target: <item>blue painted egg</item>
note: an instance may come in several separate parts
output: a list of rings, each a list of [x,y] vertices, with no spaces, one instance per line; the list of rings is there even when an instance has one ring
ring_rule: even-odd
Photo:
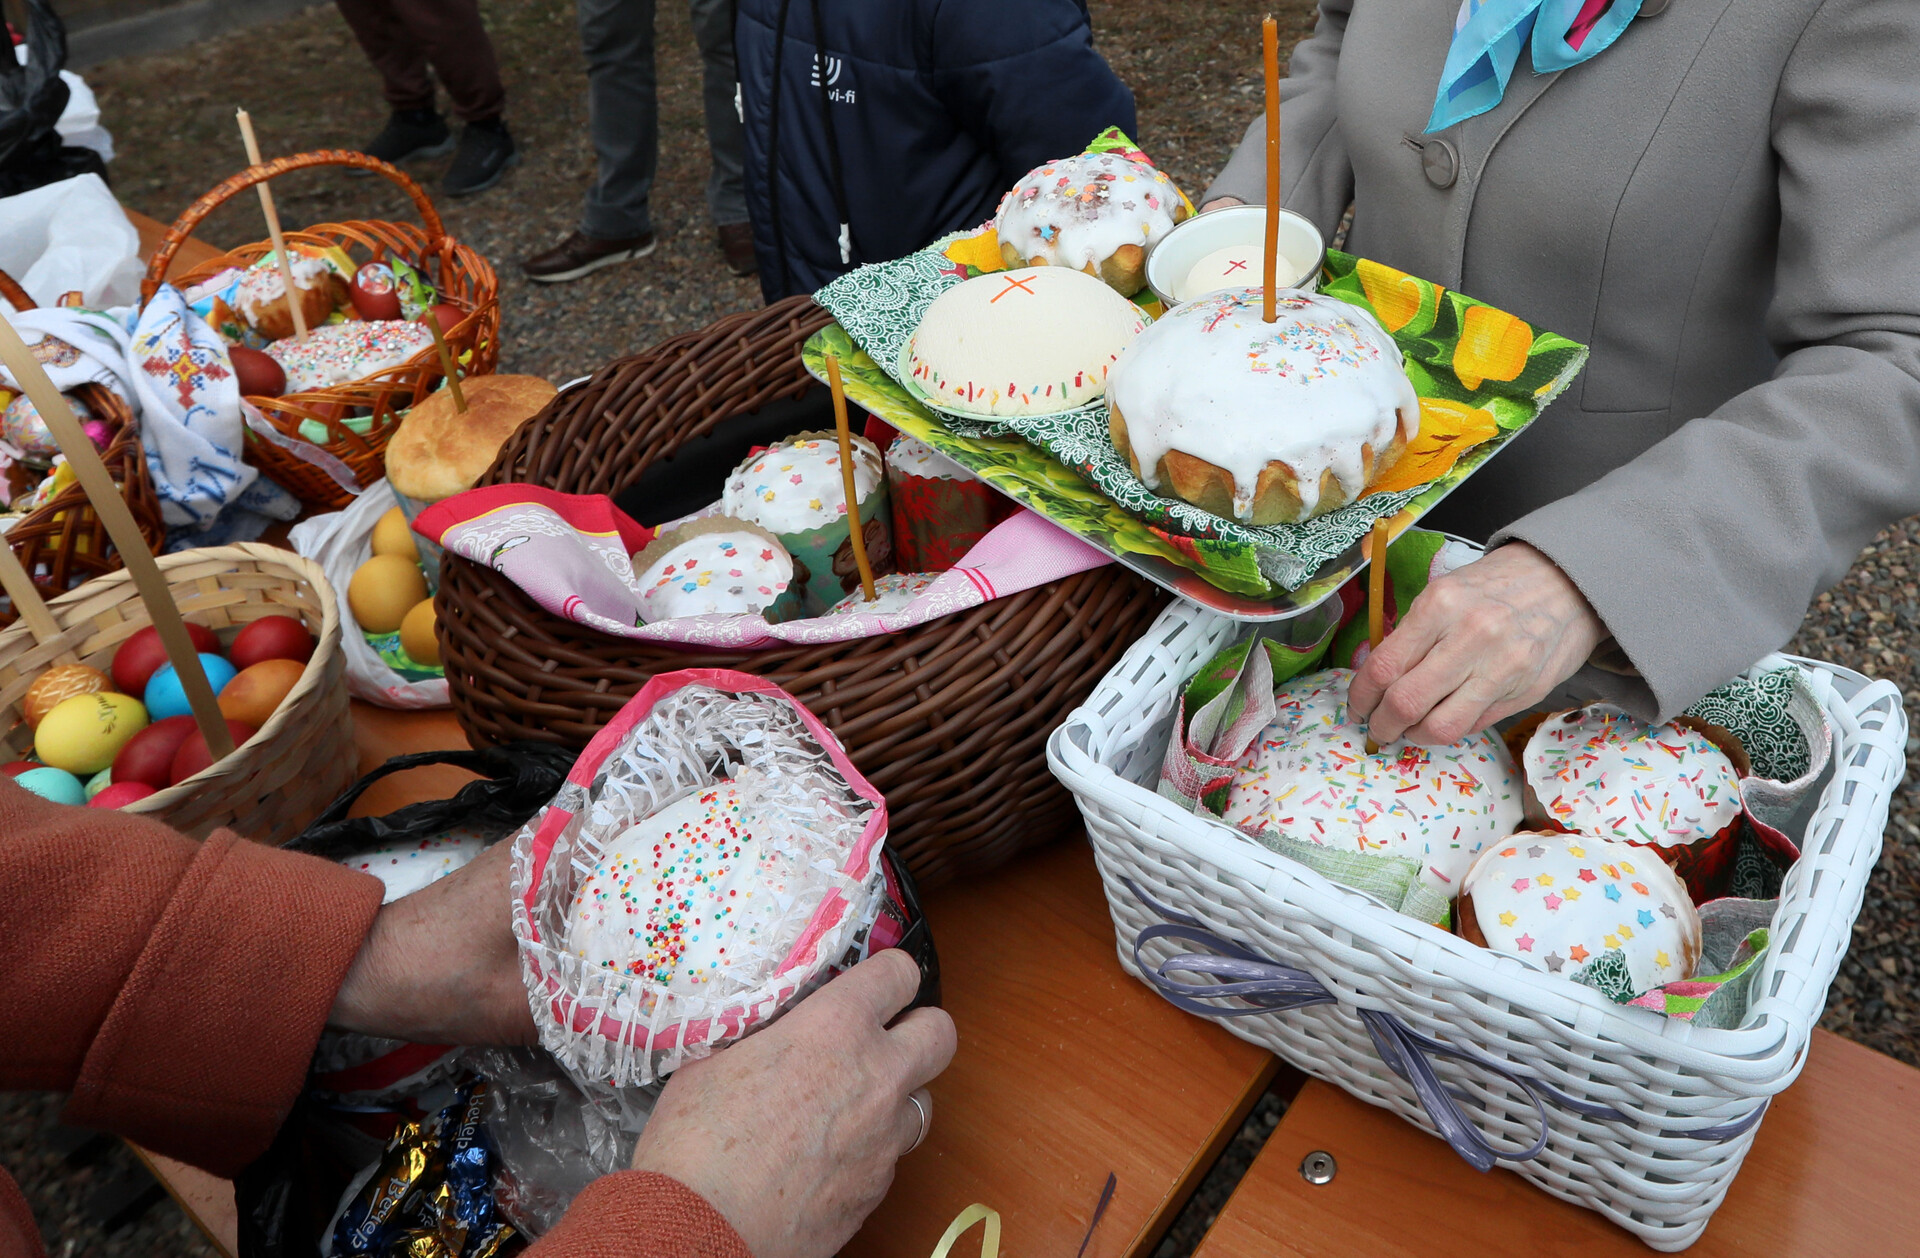
[[[192,714],[182,685],[171,662],[154,671],[148,682],[143,697],[150,719],[157,722],[169,717]],[[234,667],[220,656],[203,653],[198,656],[216,698],[237,673]]]

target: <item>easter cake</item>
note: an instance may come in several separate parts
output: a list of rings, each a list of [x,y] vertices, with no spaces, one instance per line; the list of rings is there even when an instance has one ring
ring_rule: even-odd
[[[1146,253],[1191,213],[1188,205],[1169,177],[1153,167],[1113,153],[1084,154],[1043,164],[1026,174],[1002,199],[993,222],[1000,251],[1007,268],[1054,267],[1083,272],[1101,280],[1122,296],[1131,296],[1145,286]]]
[[[1135,340],[1115,365],[1107,388],[1112,442],[1148,487],[1224,517],[1255,525],[1301,522],[1347,505],[1364,495],[1369,482],[1395,464],[1420,427],[1419,403],[1396,345],[1371,316],[1351,303],[1294,289],[1278,295],[1276,322],[1262,321],[1263,291],[1233,288],[1176,307]]]
[[[649,624],[681,617],[717,614],[764,613],[785,595],[795,576],[794,562],[779,541],[762,528],[728,517],[705,517],[664,533],[632,558],[640,592],[641,618]]]

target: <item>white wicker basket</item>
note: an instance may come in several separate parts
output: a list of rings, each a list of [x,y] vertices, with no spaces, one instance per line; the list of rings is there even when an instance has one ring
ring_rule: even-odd
[[[1907,723],[1897,688],[1832,665],[1797,659],[1835,730],[1833,768],[1805,832],[1801,858],[1786,877],[1750,1013],[1738,1029],[1708,1029],[1613,1003],[1597,991],[1544,974],[1405,917],[1246,840],[1222,822],[1186,812],[1154,791],[1178,690],[1243,627],[1183,603],[1175,603],[1048,741],[1049,765],[1080,803],[1115,923],[1122,967],[1168,994],[1170,970],[1202,971],[1239,984],[1253,998],[1206,1001],[1229,1029],[1307,1071],[1436,1134],[1444,1134],[1409,1083],[1383,1063],[1374,1033],[1401,1047],[1424,1036],[1482,1061],[1450,1059],[1431,1041],[1410,1072],[1418,1078],[1429,1064],[1461,1111],[1514,1170],[1551,1194],[1600,1212],[1659,1250],[1681,1250],[1699,1238],[1745,1156],[1767,1100],[1794,1081],[1841,959],[1881,844],[1891,793],[1903,772]],[[1258,961],[1195,965],[1190,943],[1201,931],[1153,931],[1169,919],[1144,902],[1149,897]],[[1326,1003],[1277,1011],[1258,1004],[1290,984],[1310,986]],[[1545,1147],[1531,1160],[1507,1160],[1542,1139]],[[1545,1109],[1514,1075],[1545,1088]],[[1177,1004],[1202,1012],[1202,1000],[1174,998]],[[1446,1097],[1433,1107],[1448,1124]]]

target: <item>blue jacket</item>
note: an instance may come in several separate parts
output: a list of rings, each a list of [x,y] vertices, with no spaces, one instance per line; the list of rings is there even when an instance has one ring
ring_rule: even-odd
[[[904,256],[948,232],[982,224],[1021,175],[1048,160],[1078,153],[1101,131],[1116,124],[1132,134],[1137,123],[1132,95],[1094,48],[1084,0],[737,0],[736,49],[746,141],[745,184],[763,290],[768,300],[815,290],[859,264]],[[825,37],[816,41],[816,13]]]

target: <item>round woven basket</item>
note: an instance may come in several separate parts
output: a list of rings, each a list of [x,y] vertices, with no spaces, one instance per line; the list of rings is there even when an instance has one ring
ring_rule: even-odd
[[[266,615],[296,616],[314,635],[318,644],[300,680],[263,728],[235,752],[195,776],[120,810],[150,815],[191,836],[203,837],[224,826],[247,838],[278,844],[294,837],[354,780],[357,766],[335,596],[318,565],[291,552],[252,543],[179,552],[157,560],[183,618],[214,630],[226,646],[243,626]],[[79,662],[107,672],[117,646],[151,621],[130,574],[122,571],[93,581],[47,604],[60,633],[42,642],[22,623],[0,632],[0,723],[10,726],[4,738],[15,760],[31,751],[33,737],[20,709],[31,683],[52,664]]]
[[[1154,619],[1165,595],[1115,564],[1089,571],[894,634],[846,643],[745,652],[696,651],[611,637],[547,613],[496,571],[448,554],[437,599],[439,633],[453,708],[471,738],[493,744],[523,738],[583,746],[654,673],[686,668],[729,667],[772,679],[807,705],[839,736],[859,770],[886,796],[891,818],[889,844],[924,884],[987,868],[1075,827],[1075,807],[1044,764],[1044,739]],[[649,464],[728,417],[805,393],[811,382],[801,360],[802,344],[830,318],[807,298],[793,298],[759,311],[735,315],[611,364],[560,396],[515,433],[481,483],[526,482],[569,493],[617,494],[637,481]]]
[[[322,150],[272,160],[237,173],[201,196],[176,219],[152,258],[142,288],[144,299],[157,291],[177,250],[209,214],[235,195],[269,179],[302,169],[337,165],[379,173],[398,185],[412,199],[424,226],[384,221],[325,223],[282,233],[287,242],[342,248],[358,265],[381,255],[403,259],[433,282],[441,300],[466,314],[445,336],[449,348],[467,376],[492,373],[499,353],[498,280],[486,258],[449,236],[425,191],[398,168],[357,152]],[[436,388],[442,374],[437,351],[429,346],[397,368],[357,381],[277,398],[248,398],[286,442],[277,443],[249,429],[246,438],[250,461],[310,506],[324,511],[344,508],[354,497],[308,452],[321,449],[345,465],[363,488],[384,476],[383,452],[404,411]],[[170,280],[182,292],[230,267],[248,265],[271,251],[271,241],[258,241],[203,263]],[[315,443],[300,432],[308,422],[324,426],[328,439]],[[344,421],[348,415],[366,418],[365,433],[357,432]]]
[[[120,569],[121,562],[83,488],[76,482],[19,520],[6,532],[6,540],[36,585],[49,599],[62,594],[87,579]],[[113,434],[101,456],[151,548],[158,552],[164,540],[165,527],[138,435],[138,427],[128,402],[102,385],[88,384],[70,390]],[[10,276],[0,270],[0,295],[18,310],[35,309],[33,298]],[[19,616],[10,599],[0,598],[0,626],[12,624]]]

